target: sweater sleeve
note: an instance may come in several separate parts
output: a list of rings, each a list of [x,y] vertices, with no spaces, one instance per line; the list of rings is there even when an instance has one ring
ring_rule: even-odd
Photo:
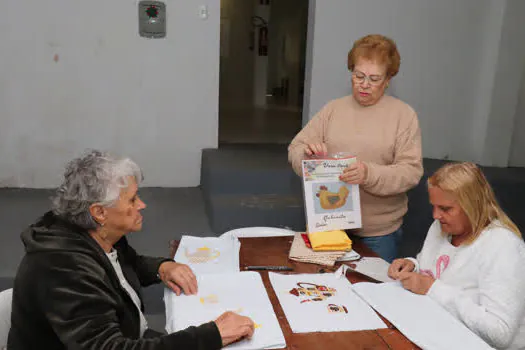
[[[302,176],[301,162],[305,157],[305,151],[308,144],[319,143],[326,143],[325,134],[328,122],[332,112],[332,107],[330,102],[321,109],[293,139],[288,149],[288,159],[291,164],[294,171],[300,176]]]
[[[160,282],[158,275],[159,266],[164,262],[172,260],[166,258],[152,257],[140,255],[129,244],[125,236],[117,242],[115,246],[117,246],[124,259],[133,267],[140,281],[141,286],[145,287]]]
[[[57,336],[67,349],[109,350],[117,349],[128,350],[157,350],[180,349],[211,350],[222,348],[222,340],[218,329],[215,323],[211,322],[195,327],[191,327],[171,334],[153,338],[144,338],[134,339],[123,335],[116,310],[116,305],[119,301],[115,299],[100,276],[106,275],[101,267],[88,258],[80,255],[74,260],[66,261],[60,266],[47,268],[46,284],[41,286],[44,291],[40,297],[39,303],[50,325]],[[72,268],[63,268],[70,265]]]
[[[419,182],[423,173],[422,160],[422,156],[421,133],[416,113],[412,110],[408,125],[401,128],[398,131],[394,148],[394,160],[392,164],[388,165],[383,165],[366,162],[368,170],[366,179],[363,185],[364,190],[376,196],[388,196],[403,193],[416,186]]]
[[[435,236],[440,234],[440,225],[438,220],[434,220],[428,231],[421,251],[417,254],[415,258],[411,257],[406,257],[404,258],[413,262],[415,266],[413,272],[420,273],[420,264],[421,260],[424,255],[430,255],[435,256],[435,248],[436,242]]]
[[[521,269],[525,263],[524,253],[520,243],[513,239],[514,244],[503,244],[498,232],[491,232],[495,239],[483,247],[490,251],[479,252],[476,257],[480,259],[479,266],[471,270],[478,272],[479,302],[475,302],[471,295],[467,295],[461,288],[436,280],[427,294],[435,300],[457,318],[461,320],[465,325],[492,346],[499,348],[505,348],[510,345],[517,331],[524,316],[525,302],[523,295],[525,291],[525,281],[522,277]]]
[[[437,254],[436,248],[437,249],[439,245],[439,239],[437,238],[441,236],[441,228],[440,224],[438,220],[434,220],[427,232],[421,251],[417,254],[415,258],[406,258],[413,262],[415,266],[413,272],[420,273],[422,260],[425,256],[428,260],[428,256],[433,257]]]

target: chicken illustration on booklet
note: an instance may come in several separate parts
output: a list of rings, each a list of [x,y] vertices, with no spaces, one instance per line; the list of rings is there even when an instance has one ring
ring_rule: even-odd
[[[307,159],[302,161],[303,184],[305,208],[308,232],[318,232],[359,228],[361,227],[361,213],[359,191],[359,186],[347,184],[344,182],[340,181],[339,177],[345,168],[357,160],[355,157],[343,157],[345,158]]]

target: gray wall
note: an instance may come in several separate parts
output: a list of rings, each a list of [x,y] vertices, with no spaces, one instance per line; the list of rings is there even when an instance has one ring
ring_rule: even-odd
[[[494,80],[490,110],[487,128],[482,162],[489,165],[504,166],[509,165],[509,159],[514,154],[521,154],[521,165],[525,166],[523,160],[525,148],[515,144],[516,148],[512,149],[512,134],[519,138],[514,127],[519,125],[519,118],[523,119],[523,104],[520,88],[522,80],[522,75],[525,70],[525,0],[507,0],[503,23],[501,30],[498,54],[498,61],[494,71]],[[523,136],[523,125],[520,130]]]
[[[90,1],[32,0],[4,0],[0,22],[1,60],[0,75],[0,186],[52,187],[57,185],[65,162],[88,147],[108,149],[131,156],[144,168],[147,186],[196,186],[199,182],[201,148],[217,146],[219,73],[220,0],[168,0],[168,37],[163,40],[148,40],[137,36],[137,0]],[[524,165],[523,143],[516,132],[511,144],[512,130],[524,130],[523,113],[523,94],[516,94],[524,68],[523,55],[524,2],[520,0],[366,0],[310,0],[304,116],[306,121],[329,100],[349,93],[350,76],[346,68],[346,53],[355,39],[372,32],[387,34],[396,40],[402,55],[401,73],[393,81],[389,92],[412,105],[418,112],[423,133],[424,155],[428,157],[473,160],[486,164],[498,164],[511,159],[513,165]],[[205,21],[197,17],[200,4],[208,5],[209,15]]]
[[[0,186],[52,187],[57,185],[65,162],[88,147],[107,149],[133,157],[145,169],[145,185],[162,186],[196,186],[199,182],[201,148],[217,146],[220,0],[167,0],[168,18],[166,39],[148,40],[137,35],[137,0],[44,1],[30,0],[2,0],[0,67]],[[208,5],[209,15],[205,21],[198,17],[200,4]]]
[[[503,85],[497,74],[502,74],[501,79],[509,78],[509,69],[517,73],[520,78],[524,67],[522,57],[525,50],[522,34],[525,24],[519,21],[525,14],[522,0],[501,1],[483,0],[458,1],[454,0],[383,0],[353,1],[344,0],[316,1],[310,12],[308,63],[311,65],[306,84],[311,89],[305,96],[304,122],[308,121],[327,101],[348,94],[350,90],[350,75],[346,67],[346,55],[354,41],[364,35],[371,33],[385,34],[396,40],[402,57],[400,74],[392,81],[389,93],[409,103],[418,112],[423,136],[423,152],[426,157],[477,161],[487,165],[506,165],[510,150],[509,144],[493,142],[494,136],[511,138],[518,93],[514,77],[510,77],[511,85]]]
[[[521,80],[521,85],[519,95],[519,99],[515,117],[515,122],[511,147],[511,155],[509,161],[509,165],[516,166],[525,167],[525,68]]]

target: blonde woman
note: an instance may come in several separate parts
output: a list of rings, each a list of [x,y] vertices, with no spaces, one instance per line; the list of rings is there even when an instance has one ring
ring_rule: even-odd
[[[522,271],[525,266],[525,246],[520,231],[498,205],[492,189],[480,169],[473,163],[455,163],[446,165],[438,170],[428,181],[428,191],[433,210],[434,223],[430,227],[423,247],[416,259],[411,258],[394,260],[389,269],[389,275],[393,278],[401,281],[405,288],[417,294],[427,294],[493,347],[505,349],[525,349],[525,279]]]

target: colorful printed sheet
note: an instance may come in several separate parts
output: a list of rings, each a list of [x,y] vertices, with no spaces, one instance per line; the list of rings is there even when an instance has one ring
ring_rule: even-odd
[[[352,286],[346,278],[333,274],[294,274],[286,275],[275,273],[269,273],[270,280],[291,327],[294,333],[318,332],[353,331],[387,328],[384,323],[371,307],[352,291]]]

